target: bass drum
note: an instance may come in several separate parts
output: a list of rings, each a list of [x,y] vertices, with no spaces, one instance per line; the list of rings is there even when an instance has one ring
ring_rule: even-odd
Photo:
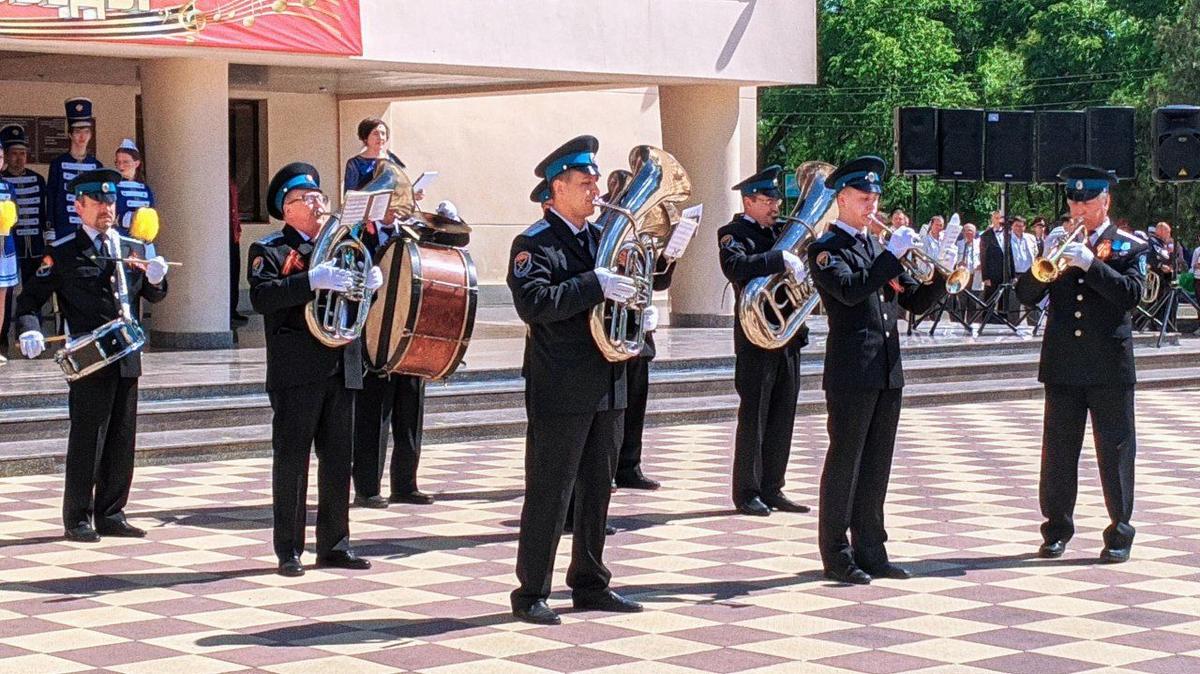
[[[394,238],[385,245],[376,261],[384,276],[384,281],[369,312],[365,329],[365,337],[368,366],[372,371],[418,376],[433,380],[443,379],[453,373],[461,363],[472,334],[478,300],[478,286],[474,263],[465,249]]]

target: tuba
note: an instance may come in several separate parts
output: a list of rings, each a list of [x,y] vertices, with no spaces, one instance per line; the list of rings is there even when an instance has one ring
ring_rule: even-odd
[[[748,339],[760,348],[774,349],[787,345],[821,300],[810,277],[795,278],[789,270],[780,273],[753,279],[742,289],[738,299],[739,322]],[[820,161],[808,161],[796,168],[796,178],[801,196],[791,214],[786,218],[787,228],[775,243],[773,250],[788,250],[796,254],[807,265],[806,249],[810,243],[818,238],[837,217],[836,193],[823,184],[836,167]]]
[[[685,169],[672,155],[660,149],[645,145],[633,147],[629,157],[632,177],[621,181],[607,201],[596,200],[596,204],[604,211],[596,223],[602,230],[596,256],[596,265],[633,279],[639,292],[627,302],[605,301],[593,307],[589,320],[592,336],[602,354],[609,362],[620,362],[639,355],[645,344],[642,314],[652,301],[654,271],[659,250],[666,244],[671,231],[669,214],[662,206],[687,199],[691,193],[690,180]]]
[[[315,298],[307,303],[305,310],[306,323],[313,336],[324,345],[333,348],[340,347],[360,338],[370,310],[371,298],[365,287],[366,275],[373,264],[369,251],[360,239],[365,222],[345,222],[341,213],[328,216],[315,239],[311,262],[312,267],[331,261],[341,268],[350,271],[354,277],[354,285],[347,291],[318,290]],[[415,204],[410,181],[398,166],[386,159],[377,163],[373,178],[361,191],[371,192],[386,190],[392,192],[390,209],[399,207],[402,212],[405,203]]]

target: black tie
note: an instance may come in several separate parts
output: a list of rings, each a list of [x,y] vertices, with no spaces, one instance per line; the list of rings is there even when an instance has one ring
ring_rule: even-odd
[[[590,252],[589,232],[585,229],[575,235],[583,251],[591,253]]]
[[[106,274],[112,267],[114,263],[111,259],[111,252],[107,244],[109,239],[106,234],[102,232],[97,234],[95,239],[99,249],[99,264]]]
[[[97,234],[96,241],[98,244],[99,251],[107,255],[109,252],[107,245],[108,239],[105,233],[102,232]]]

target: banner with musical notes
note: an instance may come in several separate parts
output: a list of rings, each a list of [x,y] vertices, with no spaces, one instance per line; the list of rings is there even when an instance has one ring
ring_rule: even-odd
[[[148,0],[0,0],[0,37],[54,40],[112,41],[337,55],[361,55],[363,47],[358,0]]]

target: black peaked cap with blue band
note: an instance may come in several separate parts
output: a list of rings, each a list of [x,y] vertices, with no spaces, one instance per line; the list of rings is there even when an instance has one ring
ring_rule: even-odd
[[[19,147],[28,149],[28,140],[24,128],[17,124],[11,124],[0,129],[0,145],[5,150],[16,147]]]
[[[290,191],[296,189],[305,189],[320,190],[320,177],[317,169],[308,163],[300,162],[293,162],[281,168],[270,181],[267,191],[268,209],[269,215],[277,219],[283,219],[283,204],[286,194]]]
[[[124,179],[120,173],[112,169],[101,168],[80,173],[67,184],[68,190],[76,196],[111,195],[115,201],[117,190],[117,184]]]
[[[748,197],[757,194],[762,194],[771,198],[778,199],[783,198],[779,186],[779,179],[784,169],[778,165],[772,165],[755,174],[735,185],[730,189],[740,192],[743,197]]]
[[[544,203],[550,199],[550,188],[546,179],[542,179],[533,190],[530,194],[530,200],[535,203]]]
[[[887,165],[883,159],[877,156],[867,155],[855,159],[841,165],[826,179],[825,186],[835,191],[840,191],[845,188],[852,188],[865,192],[878,194],[882,192],[883,181],[886,177]]]
[[[543,178],[548,182],[569,169],[580,170],[590,175],[599,176],[600,172],[595,156],[599,146],[599,141],[592,135],[581,135],[568,141],[551,153],[537,165],[534,171],[536,177]]]
[[[1117,182],[1116,177],[1104,170],[1094,166],[1078,164],[1065,167],[1058,173],[1058,177],[1065,185],[1067,200],[1079,202],[1089,201],[1110,190]]]

